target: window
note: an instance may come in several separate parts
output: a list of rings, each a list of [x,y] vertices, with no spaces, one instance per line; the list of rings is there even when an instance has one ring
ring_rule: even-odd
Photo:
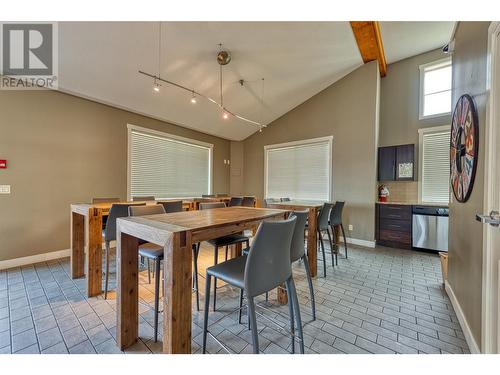
[[[420,103],[419,108],[420,114],[419,118],[422,119],[442,116],[451,112],[451,97],[452,75],[452,65],[450,57],[433,63],[420,65]]]
[[[332,193],[332,137],[327,137],[282,144],[264,146],[265,158],[265,198],[273,198],[288,197],[294,199],[310,200],[331,201]]]
[[[211,193],[212,179],[211,169],[213,145],[201,142],[131,125],[128,125],[128,142],[129,146],[128,167],[128,197],[153,195],[158,199],[171,198],[195,197]]]
[[[441,126],[439,127],[420,129],[419,134],[420,145],[419,150],[420,159],[419,162],[420,177],[419,182],[419,200],[423,203],[438,203],[449,204],[450,154],[450,126]]]

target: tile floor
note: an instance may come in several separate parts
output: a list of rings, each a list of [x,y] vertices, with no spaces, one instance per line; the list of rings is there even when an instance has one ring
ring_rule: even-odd
[[[322,264],[319,262],[319,276],[314,282],[317,311],[317,320],[312,322],[308,289],[302,264],[294,264],[294,276],[298,289],[304,326],[306,353],[470,353],[450,302],[442,286],[439,258],[435,255],[413,251],[383,248],[369,249],[350,246],[348,259],[339,259],[339,265],[333,269],[328,261],[327,278],[322,278]],[[69,276],[69,258],[0,271],[0,353],[121,353],[115,343],[116,331],[115,294],[111,293],[107,301],[101,296],[94,298],[84,298],[85,283],[83,279],[73,281]],[[238,291],[225,286],[218,291],[218,311],[210,314],[210,331],[234,353],[252,353],[251,336],[245,324],[237,324],[237,313],[226,315],[237,307]],[[140,340],[124,353],[157,353],[161,351],[162,342],[153,343],[153,285],[147,283],[147,273],[143,270],[140,274]],[[260,350],[264,353],[286,353],[290,351],[290,339],[266,319],[258,318]],[[277,306],[273,292],[263,314],[281,326],[287,327],[287,306]],[[203,313],[193,310],[192,351],[200,354]],[[200,257],[200,274],[212,261],[212,249],[202,246]],[[227,353],[209,336],[207,349],[211,353]],[[200,277],[200,290],[204,291],[204,279]],[[111,288],[115,287],[113,270]],[[260,304],[267,305],[262,297]]]

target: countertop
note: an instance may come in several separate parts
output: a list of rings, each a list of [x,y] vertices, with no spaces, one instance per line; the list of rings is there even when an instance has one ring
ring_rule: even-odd
[[[448,208],[449,206],[445,204],[439,204],[437,203],[433,204],[431,203],[427,204],[415,202],[392,201],[385,202],[381,202],[377,201],[376,204],[385,205],[417,205],[422,206],[433,207]]]

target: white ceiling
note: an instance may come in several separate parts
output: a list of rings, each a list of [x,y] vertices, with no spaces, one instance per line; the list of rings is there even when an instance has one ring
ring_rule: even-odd
[[[385,55],[388,64],[413,56],[442,47],[450,41],[454,27],[455,22],[380,22],[380,26]]]
[[[245,117],[268,124],[330,85],[361,65],[362,61],[355,40],[348,22],[275,22],[261,23],[239,22],[163,22],[162,27],[162,53],[161,76],[215,98],[219,97],[219,67],[215,58],[220,42],[232,53],[232,62],[224,67],[224,104],[230,110]],[[159,94],[152,91],[153,80],[139,74],[138,69],[158,74],[158,23],[152,22],[71,22],[59,24],[59,89],[63,91],[232,140],[242,140],[259,129],[236,118],[222,119],[218,106],[200,98],[194,106],[190,101],[190,94],[164,83]],[[453,25],[449,22],[382,22],[381,29],[387,60],[391,62],[442,46],[449,38]],[[262,76],[265,80],[264,107],[260,103]],[[241,78],[249,82],[243,88],[237,83]]]

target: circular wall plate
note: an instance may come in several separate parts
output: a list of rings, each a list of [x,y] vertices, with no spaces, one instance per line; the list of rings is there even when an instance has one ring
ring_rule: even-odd
[[[450,182],[455,198],[460,202],[466,202],[469,198],[472,191],[477,167],[479,142],[478,118],[475,103],[470,95],[465,94],[459,98],[454,110],[452,122],[450,145]]]

